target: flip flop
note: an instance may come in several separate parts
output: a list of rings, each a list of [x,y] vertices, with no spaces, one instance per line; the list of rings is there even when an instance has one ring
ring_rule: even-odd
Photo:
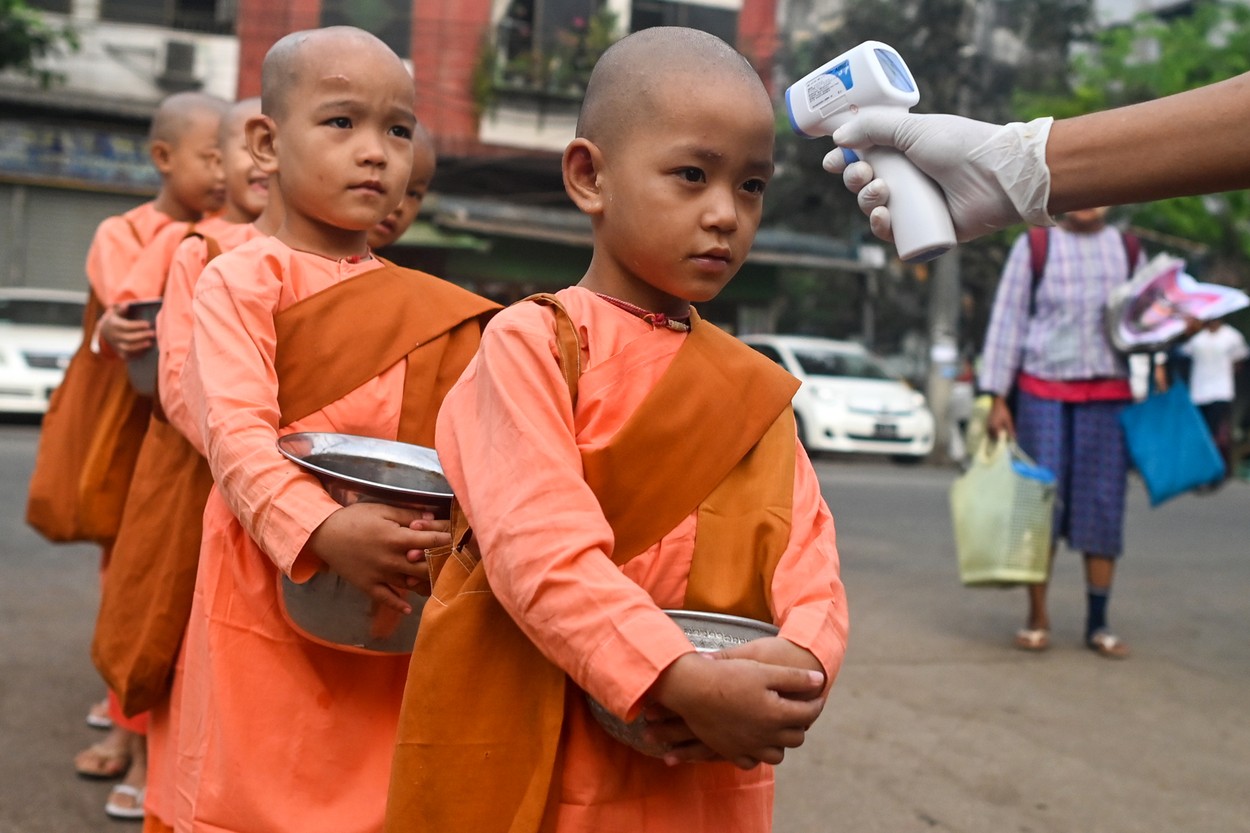
[[[107,730],[112,728],[113,723],[108,713],[108,701],[104,700],[93,704],[90,708],[85,719],[88,726],[98,729]]]
[[[1088,635],[1086,643],[1088,648],[1095,652],[1100,657],[1111,659],[1126,659],[1130,654],[1130,649],[1123,640],[1106,630],[1100,630]]]
[[[144,806],[145,788],[136,787],[126,784],[119,784],[112,787],[108,801],[105,806],[105,812],[111,818],[122,820],[142,820],[145,816]]]
[[[94,744],[76,755],[74,761],[75,770],[79,776],[91,779],[108,780],[123,777],[131,765],[131,754],[125,750],[112,749],[100,744]]]
[[[1044,628],[1031,629],[1025,628],[1016,632],[1014,639],[1014,646],[1018,649],[1030,652],[1041,652],[1047,650],[1050,645],[1050,637],[1049,630]]]

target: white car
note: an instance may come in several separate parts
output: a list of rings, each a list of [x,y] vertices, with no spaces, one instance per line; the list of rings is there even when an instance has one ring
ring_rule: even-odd
[[[32,288],[0,287],[0,413],[42,414],[46,411],[51,393],[61,382],[70,359],[81,343],[83,318],[87,297],[85,292]]]
[[[801,441],[809,451],[887,454],[901,460],[918,460],[928,455],[934,446],[934,419],[922,394],[889,372],[878,357],[857,343],[805,336],[769,335],[746,335],[741,340],[797,377],[802,384],[792,400]]]

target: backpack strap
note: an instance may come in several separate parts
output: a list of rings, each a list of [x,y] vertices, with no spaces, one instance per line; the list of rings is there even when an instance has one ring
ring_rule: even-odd
[[[1122,232],[1122,238],[1127,258],[1128,268],[1128,273],[1130,278],[1136,270],[1137,263],[1142,251],[1142,245],[1141,240],[1137,236],[1127,232]]]
[[[1048,256],[1049,228],[1036,226],[1028,228],[1028,240],[1030,252],[1031,284],[1029,300],[1029,318],[1033,317],[1036,311],[1036,297],[1044,272]]]

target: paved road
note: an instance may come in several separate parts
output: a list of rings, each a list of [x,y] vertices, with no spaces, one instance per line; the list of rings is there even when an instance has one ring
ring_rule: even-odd
[[[902,833],[936,831],[985,833],[1250,833],[1250,486],[1239,482],[1208,498],[1185,498],[1150,511],[1139,486],[1132,491],[1126,559],[1113,602],[1113,624],[1135,646],[1135,658],[1119,664],[1101,660],[1079,646],[1083,595],[1077,556],[1062,553],[1054,585],[1055,648],[1043,656],[1024,655],[1007,646],[1024,612],[1021,591],[967,590],[957,584],[945,497],[954,471],[824,459],[816,464],[836,519],[852,610],[852,647],[828,707],[804,748],[793,752],[779,770],[776,829],[781,833]],[[96,555],[90,546],[49,547],[23,526],[21,516],[37,428],[0,424],[0,746],[0,833],[87,833],[137,829],[102,816],[107,786],[74,778],[69,760],[94,734],[81,723],[87,704],[101,692],[86,652],[96,603]]]

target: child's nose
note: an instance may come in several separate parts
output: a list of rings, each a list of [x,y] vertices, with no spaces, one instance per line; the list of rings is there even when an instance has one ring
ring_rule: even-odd
[[[709,189],[708,196],[708,203],[705,208],[703,222],[706,227],[728,232],[736,230],[738,226],[737,200],[731,189]]]
[[[366,131],[360,131],[364,134],[358,147],[358,157],[361,164],[384,166],[387,160],[387,156],[385,144],[381,137]]]

